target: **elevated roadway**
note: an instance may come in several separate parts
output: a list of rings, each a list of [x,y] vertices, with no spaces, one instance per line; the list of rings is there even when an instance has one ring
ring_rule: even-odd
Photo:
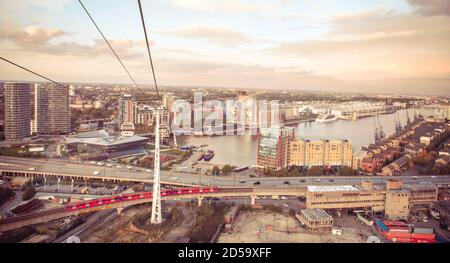
[[[4,175],[21,176],[42,176],[45,174],[51,177],[60,177],[77,180],[88,180],[93,179],[116,182],[134,182],[153,183],[152,179],[153,173],[143,171],[137,172],[126,168],[106,167],[88,164],[81,164],[64,160],[31,159],[0,156],[0,173]],[[201,176],[198,174],[174,172],[161,170],[161,178],[162,184],[181,186],[213,185],[227,187],[248,187],[253,186],[255,182],[259,181],[262,187],[275,187],[279,186],[288,187],[294,187],[318,184],[322,185],[326,184],[333,185],[351,185],[360,184],[363,180],[367,180],[377,184],[385,184],[386,180],[393,177],[373,176],[324,176],[302,177],[274,177],[252,178],[240,176],[239,174],[226,176]],[[446,187],[450,184],[450,175],[438,175],[434,176],[426,175],[416,177],[410,176],[395,176],[395,178],[402,179],[405,184],[417,184],[429,182]],[[98,171],[99,175],[93,175],[93,171]],[[28,168],[34,168],[36,171],[29,171]]]

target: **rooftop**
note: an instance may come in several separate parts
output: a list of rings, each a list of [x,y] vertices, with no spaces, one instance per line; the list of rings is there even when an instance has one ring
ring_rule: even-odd
[[[307,189],[310,192],[338,192],[355,191],[359,191],[359,189],[353,186],[349,185],[336,186],[326,185],[317,186],[313,185],[315,186],[308,186]]]
[[[406,184],[405,183],[404,188],[414,191],[415,190],[436,190],[436,185],[430,182],[422,182],[418,184]]]
[[[144,141],[148,140],[148,138],[135,135],[131,136],[113,136],[109,135],[105,130],[99,130],[101,131],[96,131],[80,134],[65,138],[68,144],[75,143],[82,143],[101,146],[113,146],[118,145],[135,142]]]
[[[333,219],[331,215],[328,214],[325,210],[321,209],[305,209],[300,211],[302,212],[304,216],[312,220],[329,219]]]

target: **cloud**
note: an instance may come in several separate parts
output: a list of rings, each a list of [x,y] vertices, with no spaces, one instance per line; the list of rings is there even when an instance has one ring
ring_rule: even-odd
[[[330,19],[331,30],[317,38],[300,41],[289,41],[281,42],[277,46],[267,49],[269,53],[289,58],[307,58],[310,62],[311,67],[321,73],[336,76],[343,75],[347,79],[360,79],[372,75],[377,77],[390,76],[424,76],[449,74],[450,70],[450,53],[448,48],[450,44],[450,17],[442,16],[423,16],[415,14],[396,14],[389,11],[378,9],[364,12],[337,16]]]
[[[35,26],[31,26],[21,29],[14,28],[14,27],[9,25],[4,27],[0,28],[0,37],[4,40],[9,40],[20,46],[25,47],[25,48],[39,46],[43,45],[47,43],[51,40],[67,34],[67,33],[61,30],[57,29],[50,29],[40,28]]]
[[[448,0],[407,0],[409,4],[415,7],[416,7],[416,12],[420,14],[429,16],[440,15],[450,16],[450,1]]]
[[[54,55],[81,56],[97,56],[105,54],[111,54],[111,51],[103,39],[96,39],[92,45],[78,43],[71,41],[63,41],[57,42],[59,38],[72,35],[73,34],[59,29],[38,27],[35,25],[21,28],[11,24],[7,26],[0,28],[0,43],[7,41],[12,43],[15,49],[17,49],[28,52],[42,53]],[[115,39],[110,41],[110,43],[121,58],[133,58],[144,54],[141,50],[145,45],[145,40],[135,41],[128,39]]]
[[[182,37],[203,40],[210,42],[217,43],[227,46],[231,45],[246,44],[254,43],[254,39],[250,36],[244,33],[224,27],[214,26],[194,25],[190,25],[161,31],[157,33],[163,34],[167,34]]]

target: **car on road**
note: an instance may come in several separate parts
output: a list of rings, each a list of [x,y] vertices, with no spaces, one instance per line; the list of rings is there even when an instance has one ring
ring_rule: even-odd
[[[327,181],[331,182],[334,182],[334,179],[330,179]]]
[[[93,175],[99,175],[99,171],[95,171],[94,170]]]
[[[178,180],[178,177],[170,177],[171,180]]]
[[[35,171],[35,168],[33,167],[28,168],[29,171]]]
[[[435,176],[431,176],[432,179],[435,179],[437,177]]]
[[[243,180],[238,183],[243,183],[247,182]]]
[[[322,180],[318,178],[313,180],[315,181],[313,182],[320,182]]]
[[[127,165],[129,166],[126,166],[127,169],[132,169],[134,167]]]
[[[259,181],[257,181],[252,184],[254,185],[260,185],[262,183]]]
[[[114,166],[110,163],[109,163],[105,166],[110,167]]]
[[[90,164],[96,164],[96,162],[95,161],[91,161]]]
[[[306,181],[307,180],[302,180],[304,179],[300,180],[301,183],[305,183]]]
[[[287,204],[282,204],[283,206],[288,207],[290,206]]]
[[[152,170],[150,169],[145,169],[145,172],[152,172]]]
[[[281,196],[282,201],[283,200],[287,200],[288,198],[285,196]]]
[[[418,179],[418,177],[417,176],[413,176],[412,179]]]
[[[120,169],[122,166],[121,165],[117,165],[116,168]]]
[[[290,184],[290,182],[288,181],[284,181],[284,184]]]

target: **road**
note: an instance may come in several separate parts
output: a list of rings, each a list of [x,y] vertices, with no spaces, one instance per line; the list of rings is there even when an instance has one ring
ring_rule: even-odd
[[[304,177],[284,177],[280,178],[276,177],[252,178],[237,175],[221,176],[208,176],[202,175],[161,170],[161,180],[174,183],[193,184],[211,185],[218,186],[252,186],[258,180],[261,184],[257,186],[266,187],[281,187],[313,185],[351,185],[360,184],[363,180],[367,180],[371,181],[375,184],[384,184],[389,177],[375,176],[326,176]],[[131,171],[124,166],[121,168],[101,166],[89,164],[81,164],[64,160],[50,159],[31,159],[0,156],[0,168],[5,169],[11,169],[27,171],[28,168],[33,167],[38,172],[58,173],[91,176],[94,171],[99,171],[99,176],[104,176],[116,178],[125,178],[142,182],[152,182],[153,173],[142,171]],[[395,178],[402,179],[405,184],[413,183],[414,184],[430,182],[439,185],[446,185],[450,184],[450,175],[437,175],[433,178],[427,174],[416,179],[411,176],[395,176]]]
[[[77,236],[81,238],[81,235],[84,235],[89,233],[99,227],[99,225],[109,221],[110,220],[117,214],[116,210],[106,210],[102,211],[99,211],[94,213],[87,218],[86,222],[76,227],[67,233],[55,239],[52,243],[63,243],[71,236]]]
[[[14,199],[7,202],[0,207],[0,214],[4,214],[11,209],[15,207],[21,203],[23,202],[22,197],[22,191],[15,191],[15,194]]]

